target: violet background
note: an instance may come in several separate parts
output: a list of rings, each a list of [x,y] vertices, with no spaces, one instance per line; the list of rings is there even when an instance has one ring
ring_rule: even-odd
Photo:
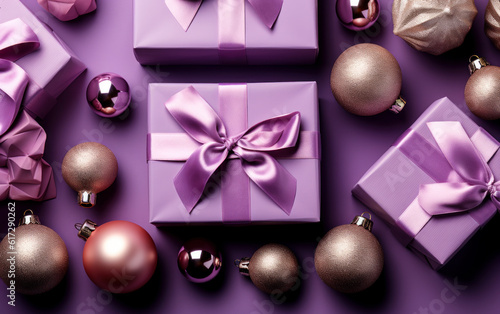
[[[33,0],[22,0],[40,19],[50,25],[89,68],[64,92],[48,118],[41,122],[48,135],[45,158],[54,167],[59,197],[42,203],[16,202],[16,214],[19,219],[25,209],[33,208],[44,224],[56,231],[66,243],[70,258],[69,272],[63,282],[54,290],[42,296],[17,295],[15,308],[8,306],[5,285],[0,291],[0,312],[101,313],[153,312],[172,313],[387,313],[428,313],[496,313],[500,304],[498,293],[500,278],[500,249],[495,240],[499,236],[500,220],[497,216],[441,271],[436,272],[399,243],[380,219],[374,216],[374,233],[384,248],[385,267],[381,277],[372,288],[360,294],[344,295],[329,289],[318,277],[313,268],[314,249],[319,238],[331,228],[351,221],[354,216],[364,211],[363,205],[351,196],[350,190],[363,174],[416,118],[436,99],[447,96],[471,117],[464,101],[463,90],[468,78],[467,61],[471,54],[483,56],[492,64],[500,65],[500,51],[496,50],[483,31],[486,0],[476,1],[479,13],[464,45],[439,57],[417,52],[392,33],[391,1],[380,0],[382,11],[378,23],[365,32],[355,33],[342,27],[335,14],[335,1],[319,0],[320,52],[318,62],[312,66],[181,66],[143,67],[135,60],[132,49],[132,0],[99,0],[97,11],[71,22],[61,22],[49,15]],[[229,226],[195,227],[186,226],[158,228],[148,223],[146,144],[147,120],[147,85],[151,82],[234,82],[317,80],[319,90],[322,140],[322,223],[303,225],[234,227]],[[84,271],[81,259],[84,242],[77,237],[73,225],[89,218],[100,224],[113,220],[130,220],[144,227],[153,237],[159,252],[158,267],[152,280],[139,291],[125,295],[114,295],[109,299],[89,280]],[[380,44],[393,53],[400,63],[403,74],[403,95],[408,102],[407,108],[398,116],[387,113],[372,117],[358,117],[345,112],[335,101],[329,87],[330,70],[337,56],[348,47],[361,41]],[[103,143],[116,154],[120,168],[117,180],[111,188],[99,194],[97,204],[93,209],[78,208],[76,194],[63,181],[60,172],[60,164],[66,152],[74,145],[89,140]],[[295,252],[302,268],[300,287],[281,304],[258,290],[232,266],[233,260],[251,254],[261,246],[270,242],[284,243]],[[107,120],[92,113],[86,104],[85,89],[91,78],[105,71],[120,73],[129,83],[133,94],[130,115],[125,119]],[[177,270],[176,255],[183,242],[195,236],[211,238],[221,249],[225,266],[216,280],[204,285],[189,283]],[[472,117],[496,138],[500,138],[499,122],[487,122]],[[7,225],[7,203],[1,202],[0,207],[0,232],[5,232]],[[468,287],[454,295],[446,283],[455,281]],[[86,304],[93,297],[99,307],[93,308]]]

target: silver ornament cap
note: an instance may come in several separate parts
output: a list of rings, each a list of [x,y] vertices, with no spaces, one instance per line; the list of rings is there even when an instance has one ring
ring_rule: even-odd
[[[469,71],[471,75],[478,70],[482,68],[490,65],[491,64],[484,59],[476,55],[474,55],[469,58],[469,66],[468,64]]]
[[[86,220],[85,220],[83,224],[79,223],[75,224],[75,227],[78,231],[78,237],[86,241],[95,230],[98,226],[97,224],[92,221],[88,219]]]
[[[23,213],[23,217],[21,218],[19,222],[19,226],[32,224],[36,224],[40,225],[41,223],[39,218],[36,214],[35,216],[33,212],[30,208]]]

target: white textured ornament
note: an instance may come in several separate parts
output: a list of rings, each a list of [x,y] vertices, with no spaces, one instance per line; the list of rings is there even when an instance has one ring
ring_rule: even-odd
[[[402,38],[411,46],[417,50],[429,53],[435,55],[439,55],[445,52],[458,47],[462,44],[468,32],[470,31],[473,21],[477,14],[477,10],[473,0],[394,0],[392,13],[394,25],[393,33]]]
[[[500,0],[490,0],[486,8],[485,13],[485,33],[496,47],[498,49],[500,49]]]

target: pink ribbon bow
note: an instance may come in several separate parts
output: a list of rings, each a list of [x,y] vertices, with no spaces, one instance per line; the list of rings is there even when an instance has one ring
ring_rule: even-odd
[[[462,126],[459,122],[429,122],[428,126],[441,151],[453,169],[458,174],[458,178],[452,182],[437,183],[422,185],[419,192],[418,201],[421,207],[431,216],[462,212],[473,209],[480,205],[489,195],[494,205],[500,210],[500,181],[496,181],[490,168],[470,139]]]
[[[29,26],[19,19],[15,19],[0,24],[0,136],[7,131],[14,121],[20,108],[22,99],[29,80],[28,76],[24,70],[13,62],[30,53],[39,48],[40,44],[36,35]]]
[[[235,156],[240,159],[242,167],[247,176],[289,215],[294,202],[297,183],[295,178],[271,156],[266,153],[293,147],[296,145],[300,127],[300,113],[296,112],[268,119],[256,124],[245,131],[233,137],[228,137],[224,123],[212,108],[191,85],[171,97],[164,105],[178,123],[187,133],[191,137],[202,145],[193,152],[174,179],[174,184],[178,194],[187,210],[191,212],[202,196],[205,187],[209,179],[226,160]]]
[[[203,1],[204,0],[164,0],[167,6],[177,21],[186,32],[187,30],[194,19]],[[253,7],[260,18],[268,28],[272,28],[281,10],[283,4],[283,0],[247,0]],[[218,11],[228,15],[226,16],[219,16],[220,19],[231,21],[231,15],[234,13],[231,8],[242,6],[245,0],[218,0],[219,5],[223,9]]]

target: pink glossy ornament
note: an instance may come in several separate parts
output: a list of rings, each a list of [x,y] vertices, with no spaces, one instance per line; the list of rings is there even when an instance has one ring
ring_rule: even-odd
[[[8,230],[9,232],[0,243],[0,276],[8,288],[14,286],[10,290],[6,290],[8,294],[19,293],[31,295],[44,293],[54,288],[63,280],[68,268],[68,253],[64,242],[56,232],[49,228],[40,224],[40,219],[30,210],[26,210],[24,215],[15,231]],[[14,285],[11,284],[11,279],[15,281]],[[8,228],[15,228],[15,223],[14,225]]]
[[[149,281],[155,271],[157,263],[157,250],[152,238],[143,228],[134,223],[126,221],[112,221],[99,226],[87,219],[83,224],[74,225],[79,231],[78,236],[86,241],[83,252],[83,266],[89,278],[101,289],[114,293],[128,293],[139,289]]]
[[[369,219],[362,216],[356,216],[352,223],[348,225],[342,225],[332,229],[320,240],[316,249],[315,256],[315,268],[320,278],[330,287],[340,292],[347,293],[356,293],[364,290],[371,286],[379,277],[382,271],[384,262],[382,249],[379,242],[371,232],[373,222]]]
[[[196,283],[202,283],[210,281],[218,275],[222,266],[221,254],[213,243],[205,239],[197,238],[198,239],[193,239],[185,243],[181,248],[178,254],[177,262],[180,272],[189,280]]]
[[[402,75],[400,67],[396,59],[389,51],[382,47],[374,44],[358,44],[349,48],[342,53],[335,62],[331,72],[330,83],[333,94],[338,103],[347,111],[356,115],[367,116],[375,115],[387,110],[397,113],[403,109],[406,103],[399,95],[401,90],[402,80]]]
[[[245,276],[249,276],[254,285],[262,291],[269,294],[280,293],[284,293],[288,291],[297,283],[299,274],[299,266],[295,254],[286,246],[279,244],[272,243],[263,246],[254,253],[251,258],[244,258],[235,261],[235,265],[239,268],[240,273]]]
[[[123,113],[128,107],[131,100],[131,96],[128,84],[124,78],[114,73],[103,73],[93,78],[88,85],[86,95],[87,101],[93,112],[102,117],[115,117]]]
[[[490,39],[497,49],[500,49],[500,1],[496,0],[490,0],[486,8],[485,13],[485,32],[489,39]]]
[[[83,207],[94,207],[96,199],[96,194],[108,188],[114,181],[117,175],[118,169],[117,159],[110,149],[99,143],[91,142],[87,142],[76,145],[67,152],[62,163],[62,175],[67,184],[74,190],[78,192],[78,203]]]
[[[465,87],[464,94],[466,103],[472,113],[481,118],[487,120],[495,120],[500,119],[500,67],[490,65],[486,60],[475,55],[469,58],[469,70],[471,75]]]
[[[394,27],[394,34],[405,40],[409,45],[417,50],[429,53],[435,55],[439,55],[445,52],[460,46],[468,33],[477,14],[477,10],[473,0],[394,0],[392,12]]]
[[[336,5],[336,13],[342,25],[351,30],[360,31],[371,27],[377,20],[380,14],[380,6],[378,0],[337,0]]]

